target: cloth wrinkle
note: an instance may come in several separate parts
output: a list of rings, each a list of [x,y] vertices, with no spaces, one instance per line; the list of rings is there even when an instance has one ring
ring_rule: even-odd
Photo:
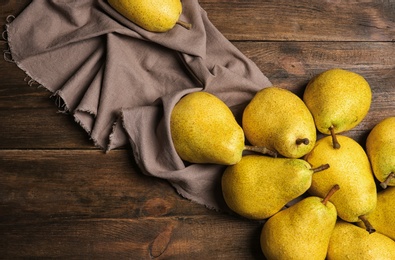
[[[102,83],[102,78],[104,67],[105,66],[101,65],[88,87],[87,86],[86,91],[81,99],[79,104],[78,105],[75,109],[75,113],[84,113],[84,112],[88,113],[95,118],[96,118],[98,112],[99,100],[101,99],[96,97],[100,97],[100,93],[101,89],[100,87]]]
[[[181,98],[189,93],[197,91],[207,91],[217,96],[227,104],[238,120],[245,105],[257,91],[272,84],[255,64],[222,35],[210,21],[205,10],[201,8],[198,0],[183,1],[183,11],[180,18],[192,24],[192,28],[188,30],[178,25],[166,33],[154,33],[147,31],[131,22],[111,8],[106,0],[57,1],[35,0],[18,16],[7,18],[6,31],[2,36],[8,45],[8,52],[4,50],[4,59],[8,58],[27,74],[29,85],[38,84],[50,91],[60,112],[67,113],[74,117],[75,122],[85,130],[95,146],[107,152],[120,147],[130,146],[133,158],[142,174],[166,180],[172,185],[180,196],[215,210],[228,210],[221,195],[220,179],[225,166],[209,164],[196,164],[184,162],[178,155],[171,139],[170,118],[172,109]]]

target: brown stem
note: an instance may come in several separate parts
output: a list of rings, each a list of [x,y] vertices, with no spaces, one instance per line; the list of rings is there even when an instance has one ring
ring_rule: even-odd
[[[189,30],[192,28],[192,24],[179,20],[175,23],[179,25],[180,25],[185,28]]]
[[[246,145],[244,148],[244,150],[246,150],[256,152],[263,154],[267,154],[271,156],[276,158],[277,157],[277,153],[270,150],[265,147],[253,146]]]
[[[296,144],[298,145],[305,144],[303,145],[308,145],[310,142],[308,138],[299,138],[296,140]]]
[[[327,169],[331,166],[329,164],[325,164],[318,167],[310,169],[314,172],[312,173],[314,173],[322,171]]]
[[[333,147],[335,149],[339,149],[341,147],[338,141],[335,133],[334,128],[332,125],[331,127],[329,127],[330,132],[332,137]]]
[[[362,215],[358,217],[364,224],[366,228],[366,229],[369,233],[370,234],[375,232],[376,230],[374,228],[368,220],[365,215]]]
[[[386,189],[390,181],[395,178],[395,173],[393,172],[391,172],[387,177],[385,180],[386,181],[381,182],[380,185],[383,189]]]
[[[330,190],[326,196],[322,201],[322,202],[325,206],[335,192],[340,189],[340,186],[337,184],[333,186]]]

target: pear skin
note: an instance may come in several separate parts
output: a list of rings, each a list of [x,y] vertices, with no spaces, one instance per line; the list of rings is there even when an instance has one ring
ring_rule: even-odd
[[[371,224],[375,228],[377,232],[385,235],[389,237],[395,241],[395,187],[389,187],[386,189],[378,192],[377,199],[377,204],[374,210],[366,216]],[[363,228],[365,227],[363,223],[359,221],[358,225]]]
[[[212,163],[224,165],[231,165],[240,161],[245,145],[245,140],[244,133],[228,106],[221,100],[212,94],[203,91],[199,91],[188,94],[180,99],[174,107],[171,113],[170,124],[171,135],[174,147],[181,159],[193,163]]]
[[[337,135],[337,139],[342,146],[338,149],[333,148],[332,140],[331,136],[327,136],[318,140],[312,151],[303,158],[310,163],[314,167],[322,164],[322,162],[328,163],[331,167],[329,169],[318,174],[313,175],[312,184],[308,191],[311,195],[323,197],[333,185],[338,184],[341,188],[338,192],[331,197],[331,202],[336,206],[339,217],[345,221],[352,222],[365,221],[368,232],[374,232],[374,228],[370,226],[365,216],[372,211],[376,206],[377,198],[377,190],[373,175],[368,158],[365,151],[356,141],[349,137],[341,135]]]
[[[395,117],[388,117],[379,122],[377,125],[375,125],[369,134],[366,141],[366,151],[372,166],[372,169],[375,176],[380,183],[381,187],[385,189],[388,186],[395,186],[395,137],[393,133],[395,126]]]
[[[358,125],[366,116],[370,108],[372,97],[371,89],[369,83],[360,75],[354,72],[337,68],[324,71],[310,80],[305,89],[303,96],[303,100],[313,115],[316,126],[319,132],[329,135],[332,126],[334,133],[340,133],[351,129]]]
[[[182,4],[180,0],[163,0],[159,1],[153,0],[108,0],[108,3],[117,11],[132,22],[145,29],[152,32],[165,32],[171,30],[177,23],[190,30],[191,25],[178,20],[182,12]]]
[[[370,260],[391,260],[395,259],[395,242],[388,237],[377,232],[370,234],[363,229],[351,223],[340,220],[338,220],[333,231],[329,244],[327,258],[329,260],[347,259]]]
[[[224,172],[221,180],[223,196],[225,201],[229,208],[239,215],[249,219],[254,219],[258,220],[265,219],[273,215],[282,209],[287,203],[305,193],[310,186],[313,173],[318,175],[328,167],[328,165],[322,165],[314,169],[305,161],[301,159],[281,158],[274,158],[262,155],[245,155],[237,164],[227,167]]]
[[[274,87],[265,88],[256,93],[243,112],[242,125],[246,138],[252,145],[265,147],[282,155],[289,158],[298,158],[302,157],[310,151],[314,146],[316,139],[316,130],[313,118],[310,112],[302,100],[295,94],[289,90],[273,86]]]
[[[328,199],[312,196],[300,201],[290,207],[279,212],[267,220],[262,229],[260,239],[261,247],[266,259],[284,259],[303,260],[307,259],[314,260],[320,260],[325,259],[327,252],[329,241],[337,219],[337,214],[335,206]],[[329,197],[340,187],[336,185],[326,197]]]

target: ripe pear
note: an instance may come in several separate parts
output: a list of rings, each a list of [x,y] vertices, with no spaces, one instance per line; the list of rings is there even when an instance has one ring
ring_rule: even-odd
[[[395,127],[395,117],[388,117],[379,122],[377,125],[375,125],[369,134],[366,141],[366,151],[371,163],[374,175],[380,182],[381,187],[385,189],[388,186],[395,186],[395,138],[393,134]]]
[[[377,232],[372,234],[367,233],[364,229],[350,223],[340,220],[338,220],[333,231],[328,247],[327,258],[329,260],[357,259],[360,260],[391,260],[395,259],[395,242],[386,236]]]
[[[328,200],[340,187],[336,184],[324,199],[314,196],[307,197],[288,208],[281,211],[270,218],[263,226],[260,238],[261,249],[267,259],[298,259],[303,260],[307,259],[314,260],[314,259],[321,260],[325,259],[327,252],[329,241],[337,219],[337,214],[335,206]]]
[[[342,189],[331,197],[331,202],[336,206],[339,217],[345,221],[352,222],[364,221],[366,228],[369,232],[374,232],[374,228],[369,223],[366,217],[376,206],[377,198],[377,190],[373,175],[368,158],[365,151],[354,139],[339,134],[337,137],[342,146],[338,149],[333,147],[331,135],[319,139],[311,152],[303,158],[314,167],[320,165],[324,162],[330,164],[330,168],[322,173],[313,175],[311,186],[308,191],[311,195],[319,196],[323,196],[337,183]]]
[[[179,18],[182,12],[182,4],[180,0],[160,0],[162,1],[154,0],[108,0],[108,3],[117,11],[132,22],[145,29],[152,32],[165,32],[171,30],[177,23],[188,29],[192,28],[190,24],[180,21]]]
[[[378,192],[377,199],[377,204],[375,209],[367,216],[371,225],[375,227],[376,231],[389,237],[395,241],[395,187],[389,187],[386,189]],[[359,226],[364,227],[361,223],[358,223]]]
[[[289,158],[298,158],[302,157],[310,151],[314,146],[316,139],[316,129],[312,115],[302,100],[295,94],[289,90],[273,86],[274,87],[265,88],[257,92],[243,112],[242,125],[246,138],[252,145],[265,147],[282,155]]]
[[[354,72],[342,69],[337,68],[324,71],[310,80],[305,89],[303,96],[303,100],[311,112],[314,118],[316,126],[319,132],[334,136],[334,134],[343,132],[351,129],[358,125],[366,116],[370,108],[372,97],[371,89],[369,83],[360,75]],[[336,141],[333,145],[337,146]]]
[[[243,130],[236,120],[232,112],[224,102],[214,95],[203,91],[198,91],[186,95],[179,100],[172,110],[170,118],[170,127],[171,135],[174,147],[181,159],[193,163],[211,163],[225,165],[231,165],[237,163],[241,159],[244,150],[251,150],[266,154],[276,155],[264,148],[246,146],[244,134]]]
[[[282,209],[287,203],[305,193],[310,186],[313,173],[324,170],[330,166],[324,164],[314,169],[305,161],[301,159],[283,158],[277,158],[261,155],[245,155],[237,164],[227,167],[224,172],[221,180],[223,196],[225,201],[229,208],[239,215],[249,219],[254,219],[258,220],[265,219],[273,215]]]

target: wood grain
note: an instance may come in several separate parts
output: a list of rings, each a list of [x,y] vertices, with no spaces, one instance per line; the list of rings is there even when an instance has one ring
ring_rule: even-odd
[[[322,1],[316,0],[312,1],[306,0],[297,1],[281,0],[259,1],[239,1],[215,0],[209,1],[205,0],[200,2],[213,23],[229,40],[246,41],[368,41],[393,41],[395,34],[395,18],[393,14],[395,6],[394,1]]]
[[[257,244],[261,223],[248,221],[213,211],[181,198],[169,184],[162,180],[149,178],[137,172],[128,152],[123,150],[113,151],[106,155],[99,151],[73,150],[0,150],[2,173],[0,188],[0,197],[3,201],[0,205],[0,231],[6,239],[0,245],[0,252],[6,252],[6,257],[80,257],[87,256],[95,258],[103,254],[108,258],[119,257],[126,258],[134,256],[138,259],[165,257],[181,257],[185,254],[193,258],[203,254],[215,255],[217,259],[226,259],[230,253],[235,256],[247,256],[251,259],[262,257],[260,252],[251,250]],[[221,250],[217,252],[219,242]]]
[[[0,259],[29,258],[100,259],[263,259],[259,244],[259,235],[262,223],[211,210],[183,198],[165,181],[143,175],[133,161],[130,147],[125,147],[106,153],[94,147],[86,132],[75,122],[70,115],[59,113],[49,92],[35,85],[29,86],[24,73],[14,64],[0,60]],[[349,69],[363,75],[371,85],[373,93],[373,102],[369,114],[359,126],[344,134],[354,138],[363,145],[371,128],[384,117],[395,116],[395,47],[395,1],[298,1],[276,0],[263,1],[255,0],[204,0],[199,2],[214,25],[243,53],[252,60],[273,83],[301,95],[308,81],[319,72],[335,67]],[[32,1],[28,0],[0,1],[0,21],[5,21],[8,14],[17,15]]]
[[[282,42],[278,43],[268,42],[236,42],[235,46],[256,63],[261,70],[274,84],[291,90],[301,96],[308,81],[315,75],[327,69],[335,67],[340,67],[354,71],[364,76],[370,84],[373,90],[373,101],[370,112],[363,122],[353,130],[345,134],[354,137],[362,142],[369,130],[380,120],[386,117],[395,115],[393,100],[395,93],[393,85],[395,81],[394,66],[395,49],[393,43],[381,42],[368,43],[364,42],[345,43],[341,42]],[[84,130],[76,128],[76,124],[70,115],[60,114],[55,104],[55,100],[50,98],[51,94],[42,88],[37,89],[36,85],[30,86],[25,82],[19,72],[15,77],[20,77],[19,83],[5,82],[3,86],[0,98],[0,120],[5,123],[1,135],[5,138],[0,144],[0,148],[17,148],[21,149],[32,148],[79,148],[94,149]],[[15,66],[9,67],[10,71],[16,71]],[[21,134],[14,135],[19,129]]]

